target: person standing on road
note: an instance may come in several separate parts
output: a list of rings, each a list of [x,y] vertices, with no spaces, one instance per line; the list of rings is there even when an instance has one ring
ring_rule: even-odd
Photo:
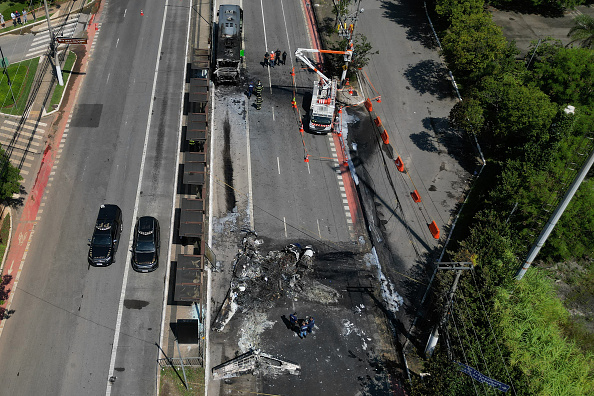
[[[11,12],[11,17],[13,22],[13,26],[16,26],[16,16],[14,12]]]
[[[35,10],[33,9],[32,8],[31,13],[33,17],[33,20],[36,21],[36,19]]]
[[[261,96],[262,94],[263,88],[262,84],[260,80],[259,79],[255,88],[256,97],[257,96]]]
[[[282,56],[282,61],[283,65],[286,65],[286,61],[287,55],[286,51],[283,51]]]
[[[17,11],[15,11],[15,13],[16,19],[18,24],[22,24],[21,18],[21,14]]]
[[[277,47],[277,49],[275,53],[276,64],[279,65],[280,65],[281,59],[281,53],[279,49]]]
[[[271,51],[270,54],[270,60],[269,65],[272,67],[274,67],[275,63],[275,55],[274,51]]]
[[[0,12],[0,24],[3,29],[5,26],[5,22],[4,17]]]
[[[23,10],[23,14],[22,12],[23,18],[23,20],[26,25],[27,21],[27,12],[24,8]]]
[[[269,54],[267,51],[264,56],[264,67],[268,66],[269,62]]]
[[[294,331],[297,327],[297,321],[296,312],[295,312],[289,315],[289,317],[290,323],[292,327],[292,328]]]
[[[249,86],[248,84],[248,89],[247,93],[248,99],[250,99],[252,95],[254,89],[254,85],[253,82],[250,81]]]
[[[314,327],[314,318],[312,317],[310,317],[308,322],[307,323],[307,332],[310,333],[311,333]]]
[[[256,109],[260,111],[262,106],[263,100],[261,95],[257,95],[255,105],[256,103]]]
[[[304,338],[307,336],[307,331],[308,327],[306,322],[305,320],[301,322],[300,329],[299,337],[303,339]]]

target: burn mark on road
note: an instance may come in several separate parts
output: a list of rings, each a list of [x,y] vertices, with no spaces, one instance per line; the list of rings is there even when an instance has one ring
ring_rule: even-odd
[[[230,212],[236,205],[236,201],[235,192],[233,186],[233,165],[231,157],[231,148],[230,139],[231,129],[228,112],[223,123],[224,144],[223,151],[223,159],[225,186],[226,209]]]

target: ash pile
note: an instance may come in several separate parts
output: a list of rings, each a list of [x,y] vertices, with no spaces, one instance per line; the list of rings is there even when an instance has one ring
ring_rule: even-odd
[[[294,298],[304,292],[307,285],[306,281],[308,274],[313,273],[313,249],[310,245],[302,247],[298,244],[291,244],[279,251],[271,251],[265,255],[260,252],[259,246],[263,244],[262,240],[257,238],[257,232],[248,232],[243,239],[241,248],[236,257],[233,264],[233,275],[227,296],[211,328],[216,331],[221,331],[237,311],[246,312],[253,310],[265,310],[273,306],[274,301],[282,297]]]

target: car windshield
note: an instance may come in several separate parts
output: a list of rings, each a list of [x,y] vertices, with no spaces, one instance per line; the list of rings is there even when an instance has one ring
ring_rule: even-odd
[[[111,244],[111,238],[110,234],[97,234],[95,235],[94,235],[92,240],[92,244],[96,246],[110,246]]]
[[[332,121],[333,120],[329,117],[319,116],[313,116],[312,114],[311,121],[311,122],[315,124],[326,125],[331,125]]]
[[[153,242],[152,240],[148,241],[145,241],[139,240],[137,244],[136,251],[139,252],[151,252],[155,251],[155,247]]]

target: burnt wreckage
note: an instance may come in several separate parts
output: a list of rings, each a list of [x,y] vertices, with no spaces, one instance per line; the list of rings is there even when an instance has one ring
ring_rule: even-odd
[[[218,17],[219,21],[216,27],[216,38],[214,74],[216,83],[231,83],[238,84],[240,79],[240,71],[242,60],[241,54],[242,38],[242,27],[243,21],[241,8],[236,5],[220,5],[218,13]]]
[[[242,248],[237,255],[234,262],[231,285],[226,298],[211,328],[216,331],[221,331],[239,309],[243,312],[253,310],[266,310],[272,306],[274,301],[283,296],[294,297],[302,294],[310,287],[306,282],[307,275],[313,272],[312,261],[314,252],[312,246],[307,246],[303,248],[297,244],[288,245],[282,251],[271,251],[265,256],[261,255],[257,247],[262,244],[255,232],[249,232],[243,239]]]

